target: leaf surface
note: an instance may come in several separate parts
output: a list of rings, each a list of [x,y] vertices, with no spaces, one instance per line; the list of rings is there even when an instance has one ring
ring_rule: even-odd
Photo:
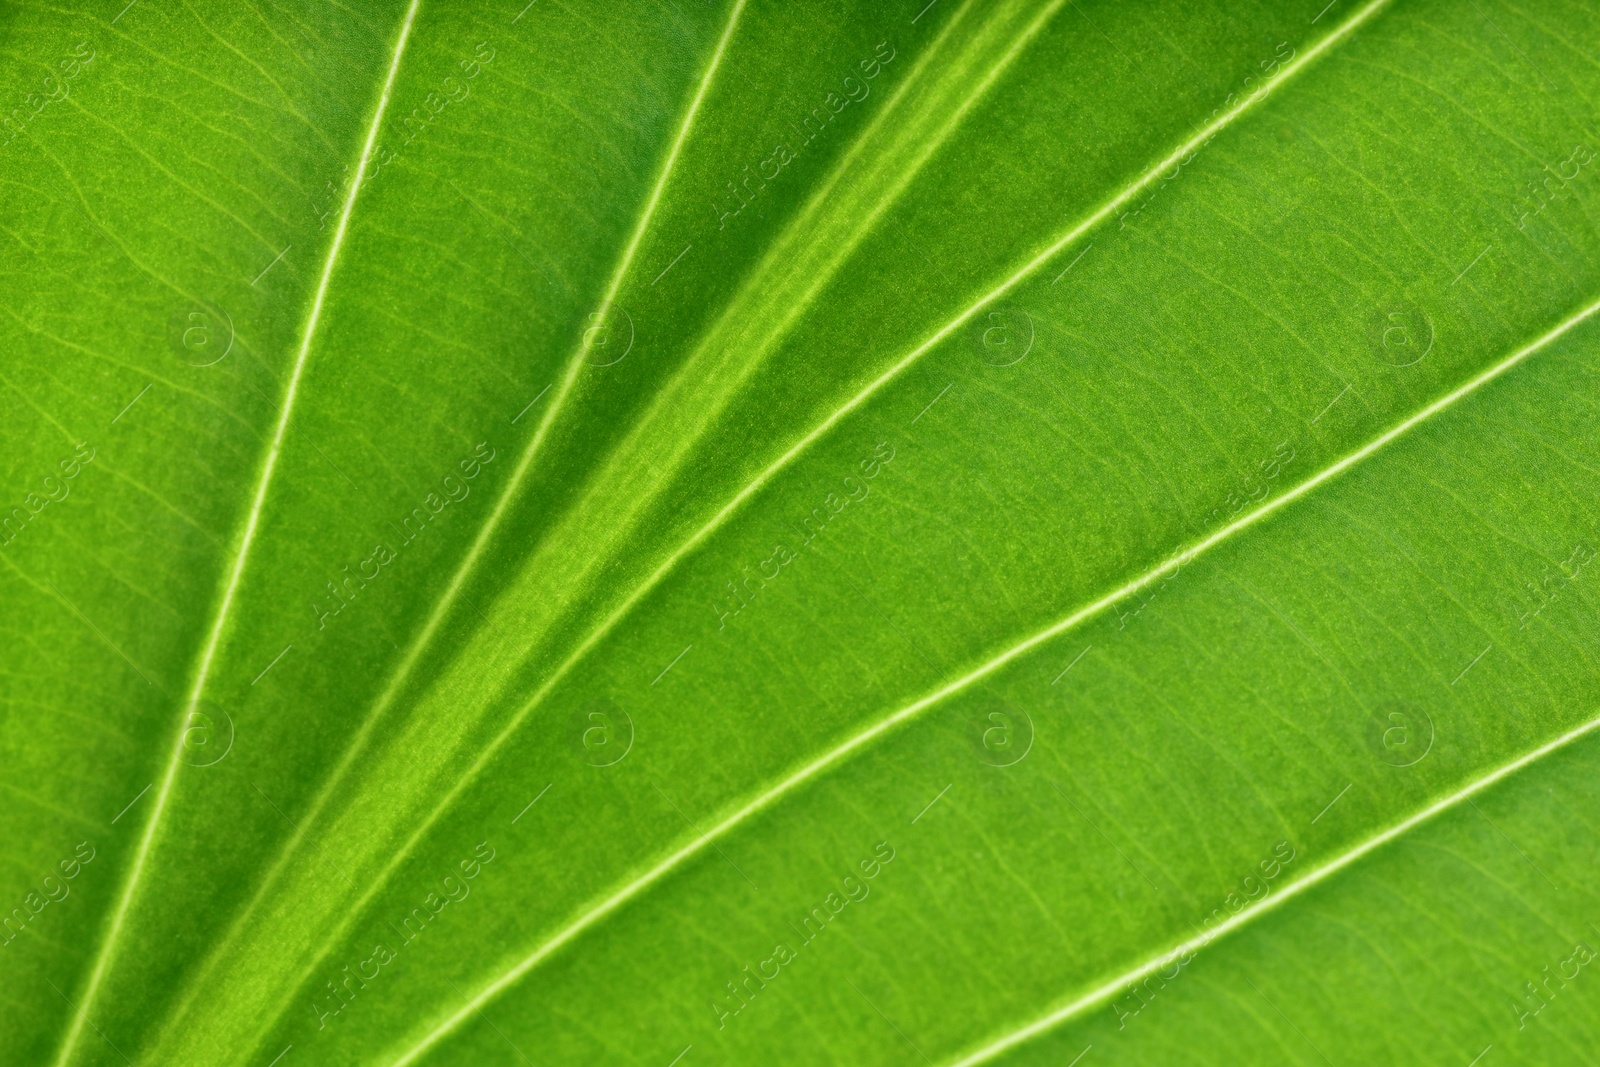
[[[1599,1030],[1596,802],[1596,403],[1600,29],[1581,3],[1106,4],[1088,0],[638,3],[184,5],[145,0],[115,10],[9,9],[0,62],[15,107],[5,121],[4,482],[3,844],[0,1062],[49,1064],[866,1063],[1589,1063]]]

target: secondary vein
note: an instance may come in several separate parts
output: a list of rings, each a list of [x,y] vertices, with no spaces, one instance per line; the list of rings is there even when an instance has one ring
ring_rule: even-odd
[[[1043,1016],[997,1038],[952,1063],[948,1067],[976,1067],[1107,1000],[1121,990],[1159,970],[1177,955],[1195,952],[1316,885],[1420,825],[1479,794],[1526,767],[1600,729],[1600,716],[1560,735],[1544,745],[1472,781],[1465,786],[1351,848],[1230,917],[1210,931],[1175,944]]]
[[[364,718],[358,730],[246,907],[240,912],[200,975],[208,974],[248,922],[297,851],[306,834],[367,745],[376,726],[401,690],[454,604],[516,494],[584,365],[585,350],[580,343],[574,350],[562,380],[511,476],[443,594],[435,601],[426,620]],[[601,316],[609,311],[628,273],[700,107],[711,86],[747,1],[736,0],[714,50],[625,248],[614,269],[601,302]],[[197,979],[172,1017],[182,1016],[202,983]]]
[[[1381,450],[1392,441],[1503,374],[1593,316],[1600,308],[1597,299],[1514,353],[1414,413],[1384,433],[1298,485],[1118,587],[858,733],[794,771],[729,814],[708,831],[695,837],[644,872],[583,912],[526,957],[482,989],[469,1006],[475,1010],[530,971],[544,959],[747,820],[899,726],[990,675],[1040,645],[1136,593],[1225,540],[1258,523]],[[468,1009],[461,1009],[393,1063],[393,1067],[406,1067],[466,1017]]]
[[[270,441],[258,475],[255,489],[216,607],[211,625],[197,661],[194,677],[169,743],[167,763],[128,872],[99,948],[81,1004],[55,1058],[56,1067],[68,1064],[114,957],[116,947],[173,789],[180,760],[185,723],[202,698],[259,526],[264,505],[282,448],[336,262],[348,229],[349,221],[367,169],[420,1],[411,0],[403,21],[373,118],[333,237],[331,241]]]
[[[1372,0],[1289,64],[1267,88],[1240,101],[1151,167],[933,334],[809,432],[740,491],[701,529],[684,542],[563,660],[487,748],[464,778],[471,779],[510,733],[588,651],[604,638],[680,561],[807,448],[951,334],[1024,281],[1047,262],[1140,193],[1167,170],[1230,125],[1266,95],[1346,38],[1391,1]],[[397,1060],[393,1067],[408,1065],[479,1007],[569,940],[786,791],[803,783],[889,729],[948,695],[981,678],[1041,642],[1151,583],[1176,561],[1192,558],[1224,537],[1270,513],[1370,453],[1365,449],[1336,464],[1318,478],[1275,500],[1103,598],[946,687],[888,717],[800,769],[590,909],[494,982]],[[1592,313],[1594,304],[1583,313],[1377,440],[1367,448],[1372,450],[1510,366]],[[442,803],[449,804],[461,789],[459,782]]]

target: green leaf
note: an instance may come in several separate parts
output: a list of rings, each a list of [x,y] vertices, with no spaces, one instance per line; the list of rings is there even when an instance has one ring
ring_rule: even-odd
[[[81,11],[18,3],[3,15],[0,573],[6,609],[0,692],[0,1063],[68,1065],[549,1064],[1589,1063],[1600,1034],[1600,791],[1597,354],[1600,349],[1600,24],[1575,0],[1112,4],[1095,0],[713,0],[183,4],[116,0]]]

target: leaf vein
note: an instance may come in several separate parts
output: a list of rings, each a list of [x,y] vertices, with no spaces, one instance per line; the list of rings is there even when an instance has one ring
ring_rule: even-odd
[[[183,723],[201,699],[242,577],[285,437],[340,248],[347,233],[350,217],[376,144],[376,136],[386,110],[420,1],[411,0],[399,32],[387,74],[336,229],[328,250],[317,289],[302,332],[301,341],[270,443],[264,456],[249,511],[240,532],[207,638],[198,658],[194,679],[173,730],[161,783],[148,814],[129,869],[100,942],[81,1003],[64,1038],[54,1065],[63,1067],[70,1062],[88,1016],[114,958],[117,945],[174,786],[180,761]]]
[[[858,733],[787,775],[641,874],[580,914],[530,954],[488,985],[467,1006],[451,1016],[391,1065],[405,1067],[469,1015],[578,935],[619,908],[748,819],[900,725],[995,672],[1035,648],[1159,580],[1164,575],[1273,514],[1378,452],[1397,438],[1497,378],[1593,316],[1600,308],[1598,298],[1534,340],[1303,482],[1118,587]],[[1583,733],[1600,725],[1599,718],[1581,729]]]

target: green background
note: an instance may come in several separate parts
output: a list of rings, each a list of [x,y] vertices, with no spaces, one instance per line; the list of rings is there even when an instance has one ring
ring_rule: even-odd
[[[1117,4],[1092,0],[488,2],[99,0],[0,9],[0,522],[0,910],[0,1062],[7,1064],[904,1064],[1591,1064],[1599,1047],[1600,791],[1596,351],[1600,351],[1600,22],[1577,0]]]

